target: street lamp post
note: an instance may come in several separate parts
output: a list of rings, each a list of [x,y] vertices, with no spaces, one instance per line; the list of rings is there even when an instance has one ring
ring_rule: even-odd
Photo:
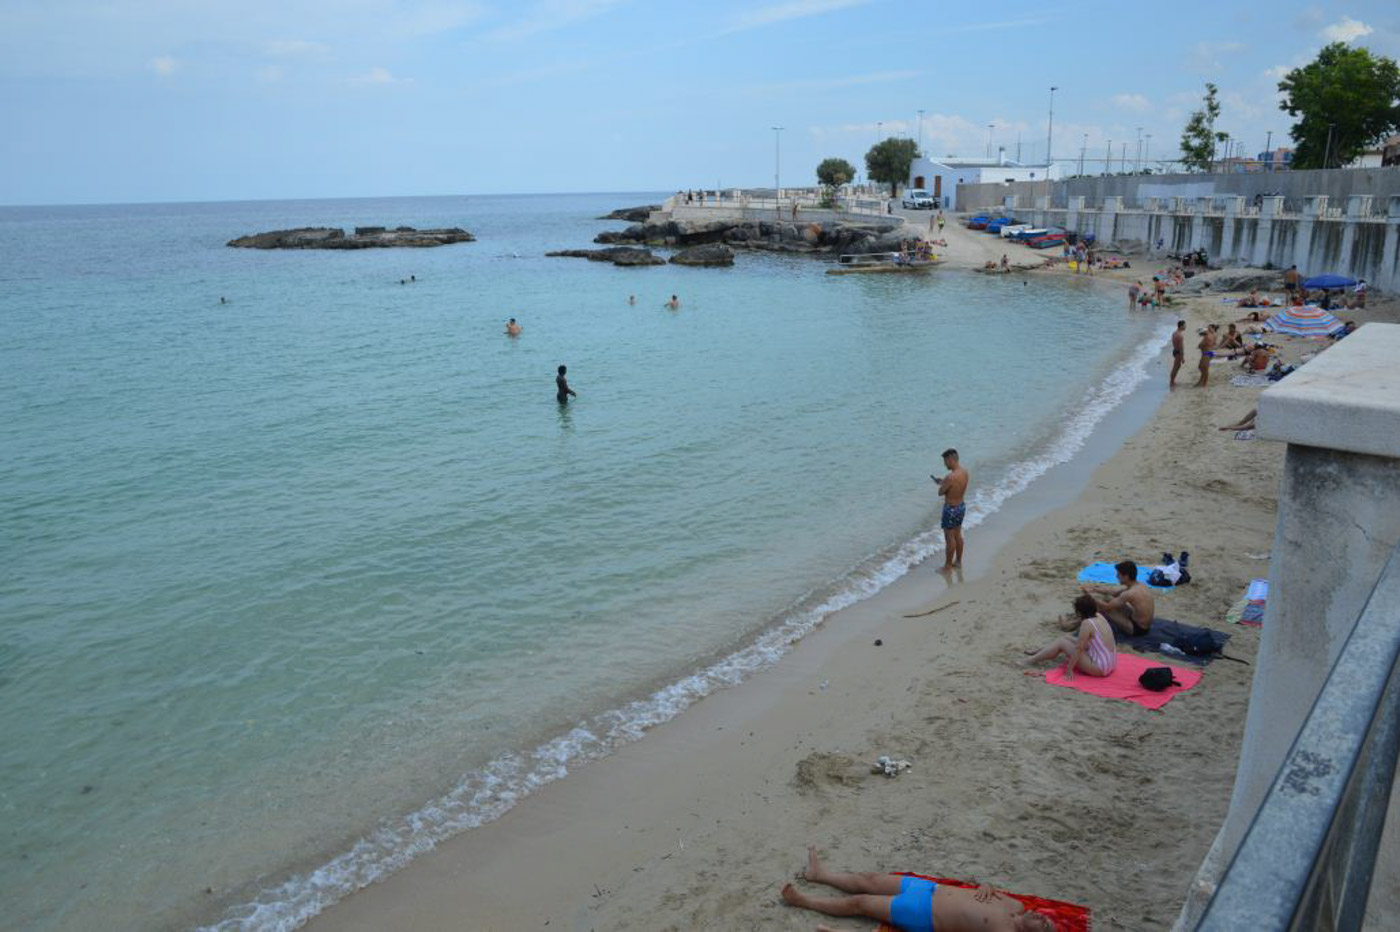
[[[918,115],[918,144],[919,150],[922,154],[923,149],[922,142],[923,120],[925,111],[922,108],[917,111]]]
[[[781,188],[780,183],[780,134],[784,127],[780,126],[775,126],[771,127],[775,134],[775,209],[780,213],[780,192]]]
[[[1057,86],[1051,86],[1049,90],[1049,112],[1047,130],[1047,151],[1045,175],[1045,181],[1046,211],[1050,209],[1050,177],[1053,164],[1053,104],[1054,96]]]
[[[1267,131],[1266,140],[1265,156],[1267,160],[1267,166],[1266,171],[1273,171],[1273,155],[1271,147],[1272,131]]]
[[[1329,167],[1333,134],[1335,123],[1328,123],[1328,132],[1324,157],[1323,162],[1321,167],[1325,169]]]
[[[991,155],[992,137],[993,131],[995,124],[992,123],[987,124],[988,132],[986,153],[989,159]]]
[[[1087,140],[1088,134],[1084,132],[1081,148],[1081,154],[1079,162],[1078,174],[1082,176],[1084,174],[1085,160],[1085,156],[1087,148]]]
[[[1142,156],[1142,131],[1143,127],[1140,126],[1135,129],[1137,134],[1134,175],[1140,172]]]
[[[1106,156],[1104,162],[1104,174],[1105,176],[1111,173],[1111,161],[1112,141],[1111,139],[1107,141],[1106,150]]]
[[[1153,134],[1149,133],[1146,136],[1145,154],[1144,161],[1146,163],[1150,163],[1150,146],[1152,135]]]

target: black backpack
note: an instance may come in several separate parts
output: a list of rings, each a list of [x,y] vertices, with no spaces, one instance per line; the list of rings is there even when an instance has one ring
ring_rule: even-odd
[[[1185,654],[1196,657],[1207,656],[1219,652],[1222,646],[1211,631],[1194,631],[1174,637],[1172,643]]]
[[[1140,676],[1139,681],[1144,688],[1154,691],[1162,691],[1172,686],[1181,686],[1182,684],[1175,680],[1171,668],[1167,667],[1154,667],[1146,669]]]

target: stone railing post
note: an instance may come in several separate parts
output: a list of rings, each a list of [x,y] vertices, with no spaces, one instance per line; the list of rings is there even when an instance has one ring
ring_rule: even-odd
[[[1384,246],[1380,263],[1376,273],[1376,286],[1389,291],[1400,288],[1400,195],[1392,195],[1389,200],[1388,211],[1385,226]]]
[[[1072,196],[1067,198],[1067,205],[1063,227],[1072,232],[1078,232],[1079,218],[1084,209],[1086,199],[1082,196]]]
[[[1366,276],[1365,269],[1353,268],[1353,253],[1358,224],[1363,217],[1369,216],[1373,199],[1371,195],[1351,195],[1348,199],[1343,229],[1342,242],[1339,258],[1338,273],[1358,278]]]
[[[1204,247],[1205,215],[1210,210],[1213,201],[1213,197],[1194,198],[1189,241],[1187,249],[1193,251]]]
[[[1101,210],[1098,214],[1095,230],[1096,241],[1099,246],[1107,246],[1114,242],[1118,215],[1123,211],[1124,198],[1120,196],[1110,196],[1103,199]]]
[[[1224,870],[1228,867],[1400,537],[1400,366],[1400,325],[1369,323],[1260,395],[1258,406],[1258,436],[1287,444],[1276,531],[1269,568],[1269,592],[1232,798],[1223,826],[1201,867],[1175,929],[1192,929]]]
[[[1223,261],[1227,259],[1232,261],[1236,259],[1236,227],[1244,206],[1244,197],[1231,195],[1222,197],[1224,215],[1222,229],[1222,238],[1220,250],[1220,256]]]
[[[1250,263],[1257,267],[1264,267],[1274,259],[1272,251],[1275,221],[1283,212],[1283,196],[1267,196],[1262,198],[1256,229],[1254,245]]]
[[[1317,274],[1317,271],[1309,269],[1307,263],[1312,250],[1312,242],[1315,224],[1326,212],[1328,195],[1314,195],[1305,198],[1302,216],[1298,224],[1294,253],[1292,261],[1305,276]]]

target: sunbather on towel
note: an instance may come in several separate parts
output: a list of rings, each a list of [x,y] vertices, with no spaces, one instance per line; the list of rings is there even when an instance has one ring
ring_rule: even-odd
[[[841,873],[829,870],[819,861],[815,847],[809,847],[809,867],[800,875],[806,880],[834,887],[850,895],[834,897],[819,897],[805,894],[789,883],[782,888],[782,899],[788,904],[839,917],[861,916],[885,922],[904,932],[1012,932],[1054,932],[1054,925],[1046,915],[1028,910],[1013,898],[989,886],[982,886],[974,890],[936,884],[924,879],[877,872]]]
[[[1076,670],[1092,676],[1108,676],[1116,667],[1117,655],[1112,626],[1098,615],[1098,605],[1092,596],[1084,594],[1074,600],[1074,613],[1078,620],[1078,631],[1075,637],[1066,636],[1058,638],[1040,650],[1028,650],[1027,666],[1063,655],[1067,659],[1066,678],[1071,680]]]
[[[1095,599],[1097,609],[1118,631],[1127,636],[1147,634],[1155,617],[1155,601],[1149,588],[1137,579],[1137,565],[1132,561],[1121,561],[1114,566],[1121,589],[1115,591],[1110,587],[1098,585],[1081,585],[1081,591],[1088,595],[1110,595],[1108,602]]]

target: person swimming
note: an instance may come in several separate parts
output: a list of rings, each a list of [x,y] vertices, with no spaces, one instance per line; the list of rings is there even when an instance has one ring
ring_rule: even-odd
[[[665,305],[668,308],[674,310],[680,308],[680,302],[676,294],[672,294],[669,300]]]
[[[517,322],[515,318],[510,318],[507,323],[505,329],[506,336],[517,337],[522,331],[522,327]]]

